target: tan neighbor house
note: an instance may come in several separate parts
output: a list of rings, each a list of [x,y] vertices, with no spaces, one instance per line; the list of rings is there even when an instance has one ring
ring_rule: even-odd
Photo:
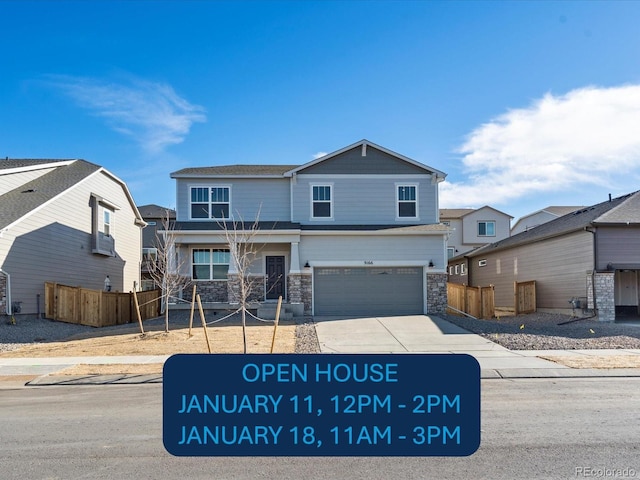
[[[144,222],[125,183],[102,167],[83,160],[17,159],[0,159],[0,314],[10,313],[35,314],[43,312],[44,285],[47,281],[93,289],[103,289],[108,275],[111,291],[130,291],[140,286],[141,232]]]

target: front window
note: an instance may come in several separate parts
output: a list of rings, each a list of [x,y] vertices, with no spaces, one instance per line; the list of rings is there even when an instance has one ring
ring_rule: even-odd
[[[191,219],[230,219],[230,187],[191,187]]]
[[[478,222],[478,236],[495,236],[495,222],[493,221],[480,221],[482,222]]]
[[[312,188],[312,218],[332,218],[332,194],[330,185],[314,185]]]
[[[415,185],[399,185],[397,188],[397,216],[400,218],[417,218],[417,189]]]
[[[230,253],[228,249],[194,249],[192,252],[192,278],[195,280],[226,280],[229,267]]]

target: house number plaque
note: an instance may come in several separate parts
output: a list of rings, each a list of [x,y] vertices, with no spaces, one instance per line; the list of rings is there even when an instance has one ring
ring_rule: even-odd
[[[480,367],[473,356],[458,354],[271,354],[181,354],[170,357],[165,363],[163,375],[163,441],[168,452],[177,456],[464,456],[473,454],[480,446]]]

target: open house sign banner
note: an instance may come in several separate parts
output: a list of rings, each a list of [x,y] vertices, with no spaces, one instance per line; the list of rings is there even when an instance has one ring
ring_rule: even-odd
[[[166,450],[175,456],[464,456],[473,454],[480,446],[480,368],[473,356],[454,354],[228,354],[200,355],[173,355],[165,362],[163,380],[163,439]]]

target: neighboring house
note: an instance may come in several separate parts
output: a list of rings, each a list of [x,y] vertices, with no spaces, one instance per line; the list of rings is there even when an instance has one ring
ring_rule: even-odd
[[[234,302],[232,284],[238,273],[234,271],[221,225],[231,228],[231,220],[242,220],[248,228],[257,218],[260,227],[253,243],[261,247],[251,273],[262,278],[264,287],[257,294],[257,301],[275,301],[281,295],[297,314],[334,315],[383,315],[437,313],[446,308],[446,236],[449,230],[438,222],[438,185],[445,177],[445,173],[365,140],[301,165],[238,165],[186,168],[170,174],[177,182],[177,219],[174,233],[180,256],[186,261],[189,276],[205,302]]]
[[[487,244],[509,237],[510,233],[510,224],[512,217],[489,206],[485,206],[477,209],[466,208],[456,209],[440,209],[440,221],[451,228],[451,232],[447,244],[447,257],[451,258]]]
[[[495,306],[502,307],[514,307],[514,281],[536,281],[537,308],[542,311],[571,312],[574,305],[595,311],[601,321],[612,321],[624,315],[639,315],[640,229],[640,192],[636,192],[573,212],[518,234],[452,259],[451,263],[464,264],[466,273],[463,283],[475,286],[495,285]],[[578,304],[570,303],[573,298]]]
[[[38,314],[44,312],[44,285],[47,281],[93,289],[104,289],[107,275],[112,291],[130,291],[138,286],[140,279],[141,231],[144,223],[124,182],[100,166],[82,160],[6,159],[0,161],[0,289],[0,313]]]
[[[175,210],[153,204],[148,205],[138,206],[139,211],[146,224],[143,230],[142,241],[142,253],[141,282],[142,290],[151,290],[157,287],[155,283],[148,271],[147,265],[147,261],[157,257],[158,249],[163,247],[157,243],[162,241],[162,231],[166,222],[174,223],[176,216]]]
[[[584,206],[549,206],[545,208],[524,216],[519,219],[513,226],[511,229],[511,235],[514,235],[530,229],[547,222],[553,220],[562,216],[580,209],[584,209]]]

